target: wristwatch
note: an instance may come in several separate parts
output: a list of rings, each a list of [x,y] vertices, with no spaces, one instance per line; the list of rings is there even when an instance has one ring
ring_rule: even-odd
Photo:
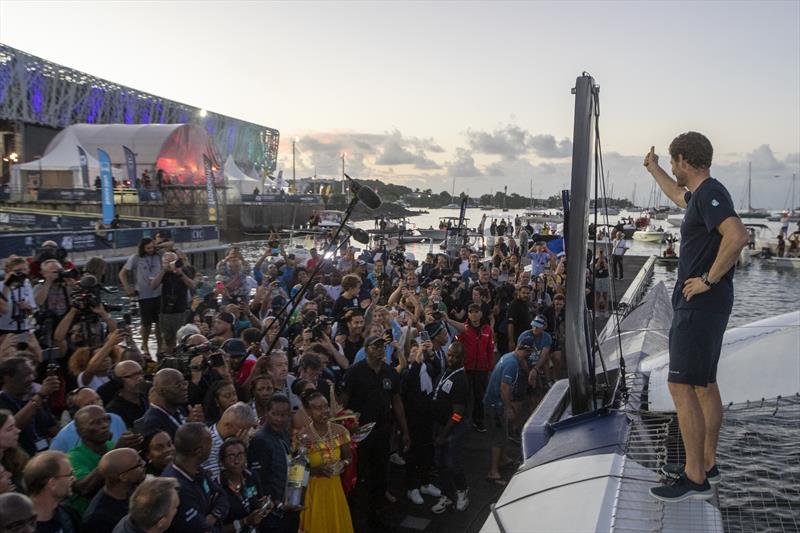
[[[702,274],[701,279],[706,286],[710,287],[714,284],[708,280],[708,274],[710,273],[706,272]]]

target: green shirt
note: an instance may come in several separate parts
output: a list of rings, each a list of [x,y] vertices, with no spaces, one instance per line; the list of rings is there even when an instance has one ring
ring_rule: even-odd
[[[88,475],[96,468],[102,456],[96,453],[86,446],[83,442],[68,452],[68,458],[73,469],[76,480],[79,480]],[[69,503],[82,516],[89,504],[90,499],[74,494],[70,498]],[[113,440],[106,443],[106,451],[111,451],[114,447]]]

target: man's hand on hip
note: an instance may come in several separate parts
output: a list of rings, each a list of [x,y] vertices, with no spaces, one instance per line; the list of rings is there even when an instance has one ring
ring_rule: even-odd
[[[703,281],[701,277],[694,277],[688,279],[684,282],[684,286],[682,290],[683,295],[687,302],[691,300],[692,297],[706,292],[710,290],[710,287]]]

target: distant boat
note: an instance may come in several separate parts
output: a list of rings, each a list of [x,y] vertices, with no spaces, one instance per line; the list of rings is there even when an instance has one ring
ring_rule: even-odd
[[[764,218],[768,218],[772,215],[765,209],[758,208],[754,209],[751,204],[751,163],[748,161],[748,174],[747,201],[748,209],[737,212],[737,214],[742,218],[755,218],[759,219]]]
[[[633,232],[633,239],[636,240],[646,242],[661,243],[664,239],[667,234],[664,230],[658,230],[652,226],[648,226],[647,228]]]
[[[451,203],[446,205],[442,208],[447,209],[460,209],[460,205],[453,203]]]

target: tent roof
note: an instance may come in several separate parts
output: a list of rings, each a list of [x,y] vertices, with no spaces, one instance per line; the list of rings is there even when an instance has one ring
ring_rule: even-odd
[[[260,180],[255,179],[245,174],[236,164],[233,160],[232,156],[228,155],[223,167],[224,173],[228,181],[235,181],[252,182],[255,184],[260,184]]]
[[[44,155],[39,159],[20,164],[14,165],[14,170],[40,171],[76,170],[80,168],[80,161],[77,146],[83,147],[87,156],[87,163],[93,174],[99,173],[100,164],[94,153],[82,146],[74,131],[67,128],[57,135],[47,148]],[[121,170],[112,167],[112,174],[118,178],[121,174]],[[60,138],[58,143],[53,142]]]
[[[67,143],[74,147],[76,143],[81,145],[91,157],[96,157],[98,148],[104,149],[109,155],[113,164],[124,164],[125,160],[122,146],[128,146],[136,155],[137,164],[154,165],[160,153],[165,142],[173,132],[189,125],[181,124],[148,124],[138,125],[116,124],[101,125],[91,124],[75,124],[64,129],[51,141],[46,150],[45,155],[53,151],[59,150],[60,145]]]

